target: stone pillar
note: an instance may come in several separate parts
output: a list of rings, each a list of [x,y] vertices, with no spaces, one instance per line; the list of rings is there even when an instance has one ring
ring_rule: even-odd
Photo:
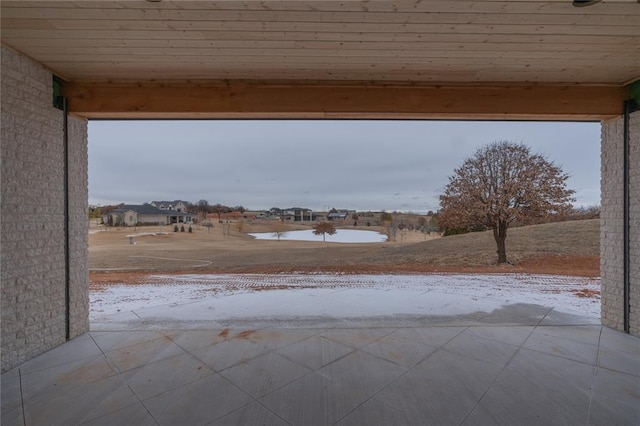
[[[623,117],[602,122],[601,183],[602,200],[601,205],[601,265],[602,287],[602,321],[604,325],[620,330],[624,329],[623,319],[624,315],[623,290],[624,275],[623,242],[623,140],[624,128]],[[629,157],[630,171],[629,176],[630,208],[630,333],[640,337],[640,111],[630,114],[630,148]]]
[[[12,368],[66,341],[65,298],[64,197],[63,113],[53,106],[52,74],[33,60],[2,46],[1,51],[1,203],[1,321],[2,371]],[[70,267],[70,336],[74,337],[88,331],[88,292],[87,253],[88,231],[87,126],[85,120],[69,117],[69,207],[70,227],[69,231]]]

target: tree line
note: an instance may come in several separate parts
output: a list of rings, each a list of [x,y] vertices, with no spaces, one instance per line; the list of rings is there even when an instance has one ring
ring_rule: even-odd
[[[236,211],[244,213],[247,209],[240,205],[231,207],[218,203],[212,205],[206,200],[201,198],[197,203],[189,205],[190,212],[194,214],[200,214],[204,220],[207,216],[207,215],[211,213],[217,214],[219,221],[222,214],[226,213],[230,213]]]
[[[202,199],[195,203],[186,202],[188,212],[195,215],[200,214],[204,219],[210,213],[215,213],[219,215],[236,211],[243,213],[247,210],[242,205],[234,206],[228,206],[218,203],[212,205],[206,200]],[[98,219],[118,208],[123,207],[126,203],[121,203],[117,204],[100,206],[91,206],[89,209],[89,219]]]

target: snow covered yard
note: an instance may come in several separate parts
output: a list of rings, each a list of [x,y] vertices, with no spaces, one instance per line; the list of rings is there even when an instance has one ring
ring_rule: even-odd
[[[518,274],[457,274],[389,275],[311,274],[189,274],[185,275],[150,275],[139,284],[115,284],[93,287],[90,293],[90,319],[94,320],[121,312],[145,310],[166,305],[175,306],[206,300],[219,303],[218,315],[249,316],[269,315],[273,312],[278,315],[303,316],[323,315],[364,316],[408,314],[454,315],[481,310],[489,311],[505,305],[520,303],[535,304],[553,308],[557,311],[598,319],[600,315],[600,278]]]

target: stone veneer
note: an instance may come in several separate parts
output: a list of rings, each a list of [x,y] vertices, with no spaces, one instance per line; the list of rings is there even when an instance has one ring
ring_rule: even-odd
[[[623,117],[602,122],[601,188],[602,194],[601,227],[601,265],[602,287],[602,324],[623,331],[623,178]],[[630,334],[640,335],[640,111],[631,114],[630,123],[630,285]]]
[[[64,226],[63,113],[53,106],[52,74],[33,60],[2,46],[1,51],[1,203],[1,369],[5,371],[65,342],[65,279]],[[87,120],[69,117],[70,267],[70,335],[74,337],[88,331],[88,282],[87,269],[88,223]]]

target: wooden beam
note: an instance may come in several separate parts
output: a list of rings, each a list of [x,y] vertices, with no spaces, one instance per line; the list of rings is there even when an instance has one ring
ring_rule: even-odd
[[[65,83],[62,94],[69,99],[69,109],[72,114],[89,118],[140,119],[183,118],[345,118],[398,119],[456,119],[603,120],[622,115],[622,102],[631,95],[627,87],[609,86],[514,85],[455,85],[373,84],[365,82],[218,81],[202,83]]]

